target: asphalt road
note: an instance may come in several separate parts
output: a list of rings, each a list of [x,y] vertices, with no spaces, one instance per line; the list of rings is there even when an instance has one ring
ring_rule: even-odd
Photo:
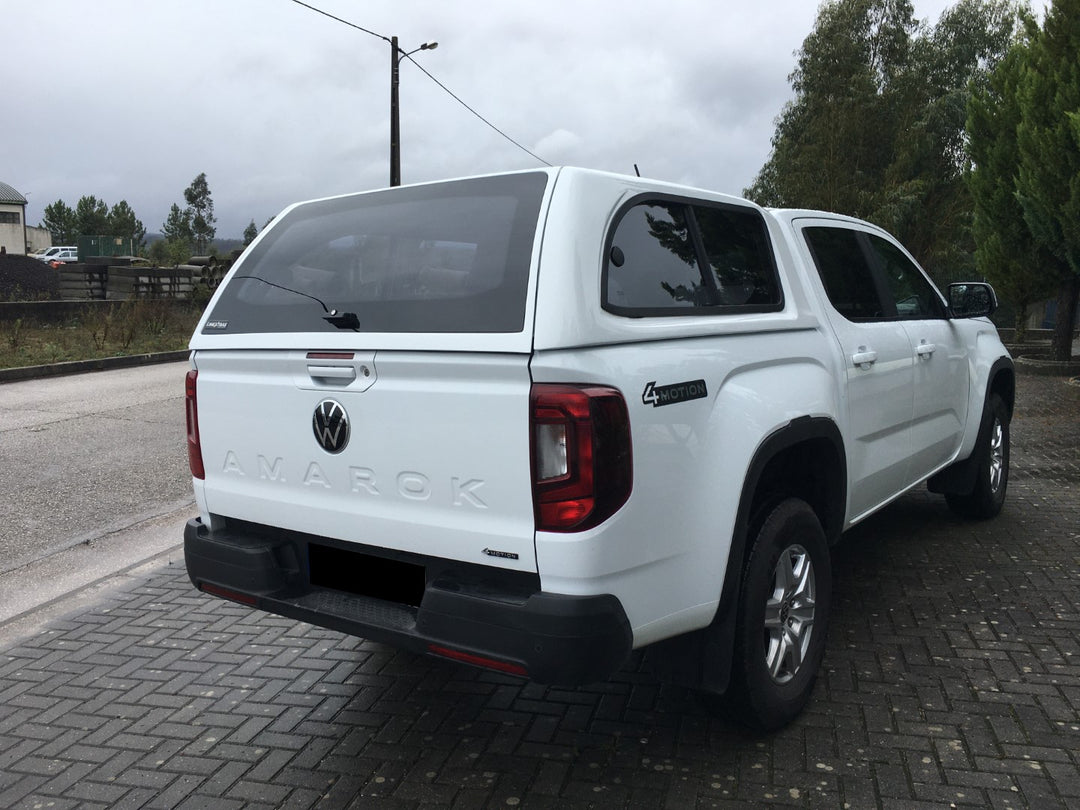
[[[0,491],[3,495],[0,517],[0,575],[18,571],[30,563],[81,545],[93,545],[150,520],[185,509],[193,502],[186,458],[183,393],[186,362],[180,362],[30,381],[0,384]],[[181,537],[161,538],[175,544]]]

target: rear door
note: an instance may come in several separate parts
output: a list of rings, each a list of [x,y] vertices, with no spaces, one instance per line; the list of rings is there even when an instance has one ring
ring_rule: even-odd
[[[209,307],[194,339],[200,434],[206,477],[196,488],[209,519],[216,515],[384,548],[523,570],[536,570],[528,419],[532,314],[541,217],[549,192],[549,173],[532,172],[396,189],[302,204],[278,219],[234,269]]]
[[[855,520],[905,488],[909,482],[912,431],[914,366],[910,341],[903,327],[888,310],[887,297],[865,251],[863,232],[828,220],[796,220],[829,302],[825,309],[840,348],[845,376],[841,382],[846,394],[850,441],[847,445],[849,476],[849,518]]]

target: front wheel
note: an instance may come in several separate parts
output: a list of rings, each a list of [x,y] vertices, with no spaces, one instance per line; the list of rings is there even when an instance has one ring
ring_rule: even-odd
[[[961,516],[978,519],[994,518],[1001,510],[1005,499],[1009,475],[1010,437],[1008,411],[1001,397],[994,393],[990,398],[980,431],[978,443],[974,451],[974,462],[977,466],[975,484],[971,493],[963,495],[947,494],[946,499],[950,508]]]
[[[777,729],[795,718],[809,699],[824,652],[831,599],[832,580],[828,547],[821,524],[813,510],[803,500],[789,498],[776,505],[765,519],[755,537],[745,568],[740,598],[731,688],[727,702],[748,724],[763,730]]]

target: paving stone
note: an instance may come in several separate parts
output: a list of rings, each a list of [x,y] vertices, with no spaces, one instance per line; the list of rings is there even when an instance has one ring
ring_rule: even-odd
[[[854,529],[833,552],[835,595],[829,647],[812,701],[796,723],[772,735],[758,736],[715,716],[689,691],[658,683],[638,655],[610,682],[577,689],[554,689],[415,655],[201,596],[176,565],[159,569],[0,653],[0,807],[141,807],[154,810],[387,807],[659,808],[772,806],[809,808],[1080,807],[1080,436],[1080,391],[1055,377],[1019,377],[1010,497],[999,519],[971,524],[952,516],[940,497],[916,490]]]

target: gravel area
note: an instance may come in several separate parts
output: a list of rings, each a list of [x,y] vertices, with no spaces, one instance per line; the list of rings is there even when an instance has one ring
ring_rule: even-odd
[[[55,299],[59,297],[59,275],[57,271],[40,261],[29,256],[6,254],[0,254],[0,301]]]

